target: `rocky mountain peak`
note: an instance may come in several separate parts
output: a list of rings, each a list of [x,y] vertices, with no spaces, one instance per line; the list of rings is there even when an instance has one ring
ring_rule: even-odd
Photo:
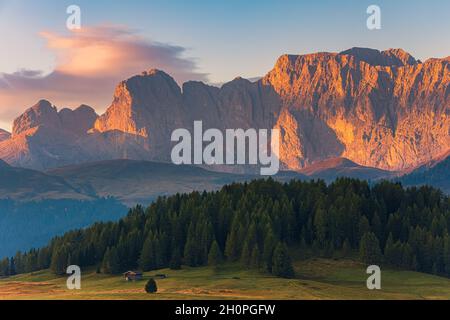
[[[373,66],[397,66],[397,67],[409,65],[414,65],[419,62],[411,55],[402,49],[389,49],[384,51],[380,51],[375,49],[355,47],[344,51],[339,54],[352,56],[359,61],[363,61]]]
[[[398,49],[389,49],[382,52],[384,55],[392,59],[394,63],[394,65],[414,65],[421,62],[419,60],[415,59],[412,55],[400,48],[396,48]]]
[[[51,126],[55,126],[59,125],[59,120],[57,110],[49,101],[45,100],[41,100],[36,104],[28,109],[20,116],[14,121],[12,135],[15,136],[20,134],[31,129],[42,125]]]
[[[42,112],[40,113],[44,113],[46,112],[50,113],[53,111],[55,111],[56,107],[53,106],[52,103],[47,100],[43,99],[39,101],[34,105],[30,109],[36,112],[37,113]]]
[[[153,68],[142,72],[141,74],[144,76],[157,76],[157,75],[165,77],[169,77],[172,78],[168,74],[161,70]]]
[[[63,132],[71,132],[79,135],[84,133],[91,128],[98,116],[95,112],[93,108],[83,105],[74,110],[65,108],[60,111],[47,100],[42,100],[27,110],[14,121],[13,132],[12,137],[17,136],[31,129],[42,127]]]
[[[100,132],[118,131],[124,133],[135,135],[146,138],[153,134],[156,136],[161,132],[165,132],[163,136],[167,135],[167,126],[171,123],[181,124],[180,118],[184,116],[182,108],[182,94],[181,89],[172,77],[166,73],[156,69],[152,69],[130,78],[120,83],[116,88],[112,104],[102,116],[97,119],[94,126],[95,131]]]
[[[73,110],[67,108],[63,109],[59,112],[59,117],[62,125],[64,129],[69,131],[79,136],[83,135],[92,128],[95,122],[98,117],[94,109],[86,105],[82,105],[77,108]]]

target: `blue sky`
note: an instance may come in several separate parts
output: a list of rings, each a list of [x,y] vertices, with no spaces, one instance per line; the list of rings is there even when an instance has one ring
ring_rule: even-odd
[[[61,35],[69,34],[65,27],[67,17],[66,8],[72,4],[80,5],[82,12],[82,26],[93,27],[106,24],[123,26],[139,34],[142,39],[184,48],[180,55],[193,63],[196,72],[207,75],[206,81],[217,83],[228,81],[237,76],[250,77],[261,76],[271,69],[278,57],[285,53],[300,54],[321,51],[339,51],[355,46],[383,49],[400,47],[422,60],[432,57],[444,57],[450,55],[450,0],[340,0],[304,1],[298,0],[258,1],[230,0],[214,1],[148,0],[144,1],[132,0],[127,1],[85,0],[56,1],[51,0],[0,0],[0,38],[3,44],[0,53],[0,73],[12,73],[20,69],[41,70],[49,74],[59,64],[56,52],[48,47],[48,41],[39,33],[45,31]],[[382,12],[382,30],[370,31],[366,28],[366,8],[372,4],[380,5]],[[14,112],[1,112],[4,108],[0,103],[0,128]],[[155,61],[148,61],[148,68],[159,67]]]
[[[430,57],[450,55],[450,0],[421,1],[407,0],[383,1],[376,0],[318,1],[245,1],[241,0],[213,1],[171,1],[155,0],[137,1],[75,0],[65,1],[43,0],[38,1],[0,0],[0,39],[7,39],[8,52],[0,52],[0,72],[10,72],[17,68],[29,67],[51,69],[54,57],[45,48],[45,41],[36,35],[38,31],[47,30],[65,32],[66,9],[69,4],[78,4],[82,10],[82,23],[88,25],[107,23],[122,24],[138,30],[146,37],[157,41],[175,44],[188,48],[186,55],[195,58],[202,72],[209,73],[212,82],[228,81],[238,75],[250,77],[260,75],[269,70],[278,56],[284,53],[300,53],[341,50],[354,46],[365,46],[383,49],[390,47],[402,47],[421,59]],[[366,9],[369,4],[378,4],[382,10],[382,31],[370,31],[365,28]]]

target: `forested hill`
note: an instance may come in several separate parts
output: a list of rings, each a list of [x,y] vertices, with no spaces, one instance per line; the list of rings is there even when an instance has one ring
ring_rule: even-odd
[[[346,256],[358,251],[362,260],[368,264],[389,265],[405,269],[450,276],[450,199],[439,190],[427,187],[405,189],[399,184],[384,182],[370,187],[367,182],[343,178],[328,185],[321,181],[294,181],[284,184],[269,179],[227,186],[216,192],[179,195],[159,199],[148,208],[137,207],[131,210],[128,216],[116,223],[98,223],[87,229],[68,233],[51,241],[47,247],[22,254],[2,262],[1,273],[6,274],[27,272],[50,267],[56,274],[64,274],[67,264],[76,264],[82,267],[97,266],[99,272],[116,274],[131,269],[153,270],[165,267],[178,268],[183,264],[194,266],[220,263],[224,261],[240,261],[244,267],[261,267],[276,275],[286,277],[293,276],[289,255],[293,248],[310,252],[318,256],[333,256],[337,251]]]

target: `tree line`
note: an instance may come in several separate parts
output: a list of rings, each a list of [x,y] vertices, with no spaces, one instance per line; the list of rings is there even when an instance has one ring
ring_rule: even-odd
[[[450,276],[450,199],[439,190],[427,186],[404,189],[400,183],[384,182],[371,186],[366,182],[341,177],[329,185],[322,181],[292,181],[288,183],[280,183],[270,179],[225,186],[220,191],[186,194],[160,198],[147,208],[139,206],[132,209],[126,217],[115,223],[97,223],[87,229],[74,231],[53,239],[46,247],[17,254],[13,257],[0,262],[0,275],[23,273],[49,268],[56,274],[64,274],[67,266],[73,264],[83,267],[97,267],[98,272],[117,274],[132,269],[147,271],[165,268],[179,269],[183,264],[194,267],[208,265],[217,266],[224,262],[240,262],[243,267],[263,269],[277,276],[284,277],[294,277],[294,270],[291,259],[292,252],[308,252],[309,255],[331,257],[338,253],[342,256],[355,257],[356,252],[364,263],[382,265],[446,276]]]

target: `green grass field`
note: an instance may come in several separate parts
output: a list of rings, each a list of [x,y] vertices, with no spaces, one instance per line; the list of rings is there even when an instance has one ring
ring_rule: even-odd
[[[82,277],[82,290],[71,291],[66,288],[66,278],[57,278],[48,271],[43,271],[0,280],[0,299],[24,299],[28,300],[41,299],[75,300],[80,299],[92,300],[101,299],[130,299],[134,300],[149,299],[286,299],[294,300],[299,299],[450,299],[450,279],[413,272],[390,270],[382,270],[382,290],[370,291],[366,286],[365,266],[357,262],[350,260],[310,259],[294,263],[297,279],[280,279],[256,270],[242,270],[242,266],[230,264],[216,269],[208,267],[200,268],[187,268],[177,271],[167,269],[146,273],[144,281],[134,282],[127,282],[120,276],[112,276],[97,274],[93,270],[85,271]],[[156,274],[166,274],[169,278],[157,281],[159,290],[157,294],[148,294],[144,293],[145,280]]]

